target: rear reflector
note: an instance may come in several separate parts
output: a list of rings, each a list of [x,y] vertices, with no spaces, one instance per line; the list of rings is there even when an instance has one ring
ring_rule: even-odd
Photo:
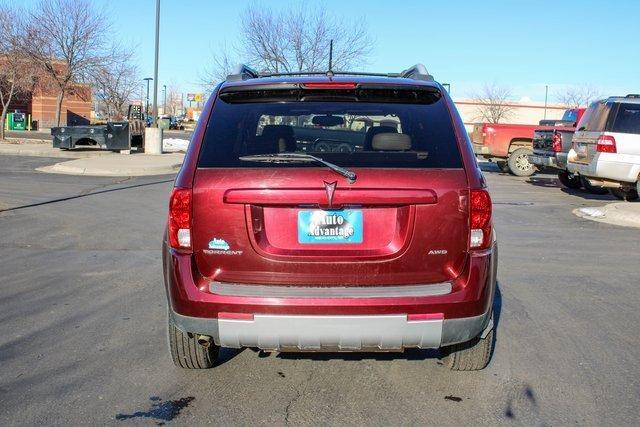
[[[254,319],[254,315],[250,313],[237,313],[225,312],[222,312],[218,313],[218,318],[221,319],[232,320],[236,320],[253,321]]]
[[[489,194],[486,190],[471,190],[470,199],[470,232],[469,247],[472,249],[483,249],[489,247],[490,243],[491,229],[492,203]]]
[[[310,89],[356,89],[356,82],[318,82],[316,83],[303,83],[303,87]]]
[[[616,153],[617,151],[616,142],[614,137],[609,135],[603,135],[598,138],[596,148],[597,152],[610,153]]]
[[[407,320],[410,321],[419,321],[438,320],[442,320],[444,317],[443,313],[423,313],[419,314],[411,314],[407,315]]]

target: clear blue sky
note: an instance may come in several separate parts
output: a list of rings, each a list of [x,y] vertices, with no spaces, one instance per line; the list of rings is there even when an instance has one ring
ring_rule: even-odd
[[[395,1],[359,0],[306,1],[308,7],[326,7],[336,15],[365,21],[375,41],[367,68],[371,71],[397,71],[418,62],[424,63],[437,80],[451,83],[453,97],[463,97],[469,95],[486,81],[510,86],[515,99],[526,97],[536,100],[544,100],[544,85],[550,85],[550,98],[564,86],[589,84],[599,88],[603,95],[640,93],[640,0],[525,1],[471,1],[453,0],[439,1],[413,0]],[[239,35],[239,17],[249,4],[268,4],[272,9],[287,8],[300,2],[280,0],[264,1],[162,0],[161,23],[160,84],[174,84],[184,91],[199,90],[199,77],[215,50],[224,44],[231,45],[237,42]],[[142,77],[153,75],[153,51],[155,0],[92,0],[114,17],[114,37],[135,45]],[[37,0],[23,0],[29,6]]]

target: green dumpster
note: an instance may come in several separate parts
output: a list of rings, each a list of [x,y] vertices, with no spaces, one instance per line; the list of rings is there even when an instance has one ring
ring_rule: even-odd
[[[158,122],[158,128],[165,129],[169,129],[170,127],[170,118],[159,118],[157,124]]]
[[[22,131],[26,130],[26,116],[24,113],[15,112],[11,113],[8,113],[8,130],[18,130]]]

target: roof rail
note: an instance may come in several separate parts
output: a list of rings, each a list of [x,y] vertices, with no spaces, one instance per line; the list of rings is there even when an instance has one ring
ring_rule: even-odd
[[[260,77],[259,73],[245,64],[237,64],[232,71],[232,73],[227,76],[227,81],[238,81],[251,79]]]
[[[276,73],[260,73],[244,64],[238,64],[231,73],[227,77],[227,81],[237,81],[267,77],[295,76],[328,75],[327,71],[307,71]],[[337,71],[332,71],[331,75],[345,75],[362,76],[406,78],[410,79],[432,81],[434,80],[433,76],[429,74],[426,68],[423,64],[417,64],[399,73],[383,73],[361,72]]]
[[[624,98],[640,98],[640,94],[629,94]]]

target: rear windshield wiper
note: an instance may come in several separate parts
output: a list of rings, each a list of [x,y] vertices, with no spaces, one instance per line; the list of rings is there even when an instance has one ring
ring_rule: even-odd
[[[310,162],[318,163],[325,166],[346,178],[350,183],[354,183],[357,178],[357,174],[330,162],[326,161],[321,158],[307,154],[299,153],[275,153],[273,154],[262,154],[242,156],[238,160],[245,161],[281,163]]]

